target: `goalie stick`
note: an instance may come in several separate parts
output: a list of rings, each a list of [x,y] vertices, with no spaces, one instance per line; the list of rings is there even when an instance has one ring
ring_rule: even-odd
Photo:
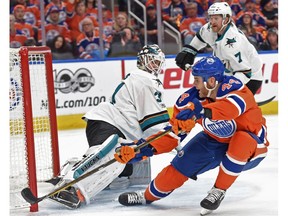
[[[64,190],[82,180],[90,176],[100,170],[118,161],[114,158],[109,161],[94,169],[82,175],[68,183],[63,185],[60,187],[49,193],[48,194],[41,197],[37,197],[34,195],[29,187],[23,189],[21,192],[22,197],[29,203],[32,205],[40,202],[47,198],[56,194],[63,190]],[[148,145],[149,143],[154,141],[162,137],[172,131],[172,128],[169,129],[160,133],[154,137],[150,139],[149,139],[145,142],[142,143],[136,147],[134,149],[135,152],[139,151],[142,148]]]

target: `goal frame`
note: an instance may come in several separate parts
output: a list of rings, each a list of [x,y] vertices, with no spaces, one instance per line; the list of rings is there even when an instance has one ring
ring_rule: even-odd
[[[23,103],[25,126],[25,130],[27,154],[28,179],[28,184],[31,190],[35,196],[38,196],[37,187],[37,178],[35,150],[34,133],[33,123],[32,104],[30,78],[29,58],[29,54],[43,54],[45,61],[45,67],[47,88],[48,106],[50,128],[51,142],[53,163],[53,175],[55,176],[59,175],[60,169],[60,162],[59,153],[58,138],[57,125],[56,110],[54,88],[53,70],[52,61],[52,56],[51,51],[49,47],[45,46],[31,47],[28,46],[20,48],[19,53],[21,68],[21,74],[23,93]],[[34,212],[38,211],[38,204],[34,204],[30,206],[30,211]]]

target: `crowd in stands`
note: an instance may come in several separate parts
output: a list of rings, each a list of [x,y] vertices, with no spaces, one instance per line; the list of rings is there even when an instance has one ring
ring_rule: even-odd
[[[145,33],[143,25],[136,19],[128,19],[128,13],[127,0],[118,0],[117,7],[112,10],[108,6],[102,3],[102,17],[98,17],[97,0],[44,0],[44,17],[45,21],[44,26],[45,33],[42,34],[40,7],[40,0],[10,0],[10,48],[17,48],[21,46],[42,45],[44,39],[45,39],[45,44],[51,48],[53,55],[53,59],[100,59],[100,47],[103,46],[104,52],[104,57],[135,56],[144,44]],[[257,50],[278,50],[278,0],[225,0],[231,7],[233,12],[233,20],[236,25],[247,37]],[[208,21],[207,12],[209,6],[215,2],[223,0],[161,0],[161,8],[162,12],[161,17],[162,21],[166,21],[178,31],[180,32],[183,45],[188,44],[203,25]],[[156,0],[142,0],[141,2],[146,6],[147,24],[147,40],[148,44],[158,43],[158,34],[159,28],[157,24]],[[132,7],[132,11],[143,20],[143,10],[131,0]],[[100,20],[104,30],[100,34],[99,25]],[[209,48],[202,51],[204,52],[209,51]]]

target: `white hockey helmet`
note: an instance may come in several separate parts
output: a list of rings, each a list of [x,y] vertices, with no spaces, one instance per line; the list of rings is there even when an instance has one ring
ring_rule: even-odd
[[[208,16],[213,15],[218,15],[216,14],[223,15],[224,20],[228,14],[230,19],[231,19],[232,15],[232,11],[228,3],[226,2],[216,2],[210,6],[208,10]]]
[[[142,70],[152,73],[156,76],[160,73],[165,62],[165,56],[164,54],[157,44],[152,44],[154,45],[145,45],[139,52],[137,56],[137,67]]]

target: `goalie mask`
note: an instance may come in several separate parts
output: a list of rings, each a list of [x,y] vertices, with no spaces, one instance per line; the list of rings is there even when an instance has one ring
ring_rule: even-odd
[[[163,66],[165,61],[165,56],[161,49],[160,49],[158,45],[154,44],[152,45],[145,45],[138,54],[137,57],[137,67],[142,70],[146,71],[155,75],[156,76],[159,74],[162,69]]]

